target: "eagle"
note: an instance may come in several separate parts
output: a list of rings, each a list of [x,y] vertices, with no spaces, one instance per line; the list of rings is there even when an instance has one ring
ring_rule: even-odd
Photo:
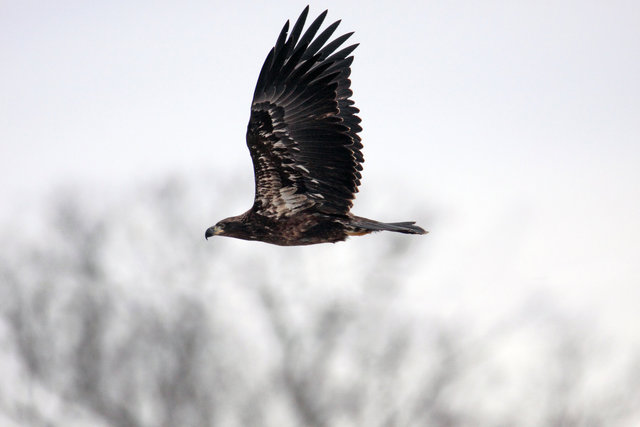
[[[360,183],[363,159],[361,137],[357,134],[362,130],[350,87],[350,69],[357,44],[341,48],[354,32],[346,33],[328,42],[340,23],[336,21],[317,34],[327,14],[326,9],[303,31],[309,10],[307,5],[289,32],[289,20],[285,23],[274,46],[270,51],[261,69],[254,93],[246,136],[246,141],[252,160],[255,178],[255,196],[253,206],[246,213],[224,219],[206,230],[204,237],[225,236],[285,246],[304,245],[343,241],[349,236],[358,236],[384,230],[409,234],[426,234],[425,230],[411,222],[384,223],[351,214],[350,210]]]

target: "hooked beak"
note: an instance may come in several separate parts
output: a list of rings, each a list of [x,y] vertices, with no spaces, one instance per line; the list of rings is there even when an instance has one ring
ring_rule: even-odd
[[[215,226],[208,228],[205,233],[205,239],[209,240],[208,239],[208,238],[214,236],[219,235],[222,233],[222,229],[218,226]]]

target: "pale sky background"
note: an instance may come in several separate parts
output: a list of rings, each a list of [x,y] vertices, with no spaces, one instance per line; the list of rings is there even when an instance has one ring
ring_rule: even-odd
[[[449,284],[451,296],[479,307],[491,300],[511,297],[514,288],[545,288],[560,300],[596,312],[610,330],[637,337],[640,323],[640,72],[640,3],[636,1],[472,1],[374,2],[321,1],[311,4],[311,17],[329,8],[328,22],[343,19],[338,31],[355,31],[352,41],[358,42],[352,76],[355,103],[361,110],[366,163],[359,199],[374,212],[354,212],[383,220],[415,219],[432,232],[421,242],[431,256],[420,277]],[[253,196],[251,163],[244,141],[249,105],[260,67],[286,19],[295,20],[307,2],[132,1],[18,1],[0,5],[0,197],[8,207],[45,196],[63,184],[78,183],[100,192],[125,190],[140,181],[173,173],[246,174],[237,191],[246,193],[247,209]],[[218,212],[203,229],[220,219],[240,212]]]

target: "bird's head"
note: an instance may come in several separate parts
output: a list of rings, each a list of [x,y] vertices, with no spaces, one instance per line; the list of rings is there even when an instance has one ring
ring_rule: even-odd
[[[207,239],[213,236],[224,236],[244,238],[242,236],[246,228],[246,227],[243,221],[241,221],[239,217],[230,217],[220,221],[215,225],[207,229],[205,233],[205,238]]]
[[[220,222],[214,226],[208,228],[205,233],[205,239],[209,240],[208,239],[208,238],[213,236],[222,235],[224,232],[224,225]]]

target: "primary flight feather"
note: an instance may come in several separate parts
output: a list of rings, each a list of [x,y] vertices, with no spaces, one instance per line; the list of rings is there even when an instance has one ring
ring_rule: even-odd
[[[309,10],[307,5],[288,35],[289,21],[284,25],[275,45],[268,54],[259,75],[253,98],[246,139],[255,172],[255,197],[253,207],[242,215],[224,219],[206,230],[205,237],[220,235],[281,245],[302,245],[341,241],[352,235],[361,235],[384,230],[413,234],[425,234],[426,231],[410,222],[384,223],[352,215],[349,211],[360,183],[363,159],[358,110],[350,98],[352,94],[349,77],[355,44],[340,48],[353,33],[344,34],[327,43],[341,21],[335,22],[318,34],[328,11],[321,14],[302,32]]]

